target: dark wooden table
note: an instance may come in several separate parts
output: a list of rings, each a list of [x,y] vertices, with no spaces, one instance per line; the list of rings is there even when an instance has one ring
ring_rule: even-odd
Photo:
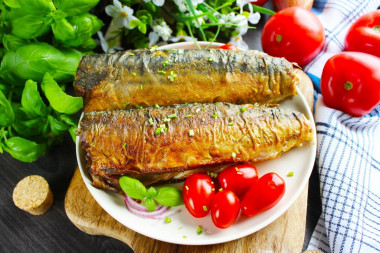
[[[127,245],[115,239],[101,236],[91,236],[81,231],[69,221],[65,213],[64,202],[65,195],[76,166],[75,145],[67,134],[63,143],[55,147],[37,161],[30,164],[19,162],[6,153],[0,155],[0,252],[123,252],[133,252]],[[54,195],[54,202],[51,209],[41,216],[34,216],[19,209],[13,204],[12,197],[13,189],[22,178],[32,174],[40,175],[46,178]],[[309,192],[306,231],[304,249],[308,243],[312,232],[318,220],[321,210],[321,204],[319,194],[318,172],[314,169],[309,184]],[[252,49],[261,49],[260,36],[263,24],[268,17],[263,17],[256,30],[250,30],[245,39]]]

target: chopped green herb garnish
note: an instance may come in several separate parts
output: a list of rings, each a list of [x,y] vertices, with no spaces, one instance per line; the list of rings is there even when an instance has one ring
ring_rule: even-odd
[[[235,119],[233,118],[235,117],[231,116],[228,118],[232,121]]]
[[[160,127],[156,129],[155,134],[158,135],[166,131],[167,129],[165,125],[163,124],[161,125],[160,126]]]
[[[205,118],[202,118],[201,121],[204,122],[205,122]]]
[[[242,112],[244,112],[248,109],[244,107],[240,108],[241,113]]]
[[[213,54],[215,52],[213,51],[215,50],[211,49],[209,50],[210,54]]]
[[[137,110],[138,109],[142,109],[143,107],[139,105],[136,105]]]
[[[174,60],[175,64],[177,62],[177,58],[175,58]]]
[[[254,92],[257,93],[259,91],[255,88],[253,88]]]
[[[143,85],[140,85],[140,90],[144,89],[143,88]]]
[[[184,117],[187,118],[188,118],[192,116],[192,114],[189,114]]]
[[[189,190],[189,187],[187,185],[185,186],[186,190]]]
[[[173,114],[171,114],[166,117],[170,118],[174,118],[177,117],[177,114],[175,113]]]
[[[158,109],[159,107],[159,105],[157,104],[155,104],[154,108]]]
[[[170,217],[165,217],[165,218],[164,222],[167,223],[171,223],[171,221],[172,221]]]
[[[150,52],[153,52],[157,50],[158,46],[156,45],[152,47],[151,46]]]
[[[204,109],[204,107],[201,107],[202,112]]]
[[[177,74],[175,72],[171,71],[169,77],[168,75],[168,79],[172,82],[175,80],[173,79],[177,77]]]
[[[166,122],[170,122],[171,119],[170,118],[166,118],[162,121]]]
[[[289,172],[287,175],[287,177],[291,177],[294,176],[294,172],[292,171],[293,172]]]
[[[200,113],[199,112],[201,109],[199,107],[196,111],[196,113]]]
[[[182,236],[183,238],[187,238],[187,236],[185,235]]]
[[[188,133],[190,137],[194,136],[194,130],[190,129],[192,130],[189,130],[189,133]]]
[[[125,149],[127,144],[128,143],[124,143],[123,145],[123,149]]]
[[[168,59],[166,60],[161,64],[164,66],[169,66],[170,62]]]
[[[203,206],[203,210],[206,211],[208,210],[207,206]]]
[[[127,107],[127,104],[123,104],[123,107]]]
[[[166,74],[166,71],[162,70],[158,70],[157,73],[164,75]]]
[[[144,82],[147,83],[148,81],[148,79],[145,79]]]
[[[129,53],[130,56],[134,56],[136,54],[132,53]]]
[[[235,167],[235,169],[238,173],[239,170],[238,167]]]
[[[149,118],[148,121],[149,124],[153,125],[154,123],[153,124],[153,119],[151,118]]]
[[[215,188],[212,188],[212,191],[215,191]]]
[[[211,116],[216,119],[218,117],[218,113],[216,113]]]
[[[208,61],[211,62],[214,60],[211,58],[209,58]]]
[[[259,106],[259,104],[257,103],[252,104],[255,106]]]
[[[197,226],[196,231],[196,232],[198,235],[202,234],[203,230],[201,226]]]
[[[179,230],[183,229],[183,227],[178,227],[178,231]]]
[[[233,126],[234,123],[233,122],[229,122],[228,124],[229,126]]]
[[[215,105],[219,104],[221,102],[215,102]]]
[[[135,73],[137,72],[135,72],[130,73],[134,76],[138,75]]]
[[[223,191],[223,188],[219,188],[219,191]]]

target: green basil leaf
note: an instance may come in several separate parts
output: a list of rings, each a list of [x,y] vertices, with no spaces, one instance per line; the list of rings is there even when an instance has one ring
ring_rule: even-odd
[[[20,85],[24,85],[25,81],[29,79],[39,82],[41,82],[46,72],[50,73],[57,82],[72,81],[82,54],[79,51],[71,49],[66,49],[61,51],[46,43],[32,43],[18,48],[16,52],[8,52],[5,54],[1,63],[0,72],[1,77],[8,82]]]
[[[179,189],[172,187],[163,187],[157,190],[157,196],[153,198],[158,202],[156,203],[158,203],[165,206],[174,206],[181,205],[183,202],[182,197],[182,193]]]
[[[12,137],[8,139],[5,139],[4,144],[5,142],[4,150],[9,153],[12,157],[19,160],[23,162],[33,162],[39,158],[40,156],[46,152],[46,144],[42,143],[42,144],[37,143],[24,138],[19,137],[15,136],[17,137]]]
[[[73,125],[75,126],[71,126],[69,129],[69,132],[71,136],[73,141],[74,141],[75,144],[76,142],[76,137],[77,125]]]
[[[74,97],[67,94],[61,89],[53,78],[49,73],[46,73],[43,79],[41,86],[52,108],[57,111],[61,113],[72,114],[80,110],[83,106],[83,99],[80,97]]]
[[[54,0],[54,3],[56,7],[60,10],[65,12],[68,16],[72,16],[87,12],[91,9],[96,6],[99,1],[100,0],[77,0],[73,1],[65,0]]]
[[[145,187],[139,180],[131,178],[126,176],[122,176],[119,180],[120,187],[121,187],[125,194],[126,194],[130,197],[136,199],[143,199],[146,195],[146,189]]]
[[[25,112],[32,117],[41,116],[46,116],[48,113],[48,108],[43,101],[37,88],[37,83],[31,80],[28,80],[25,84],[25,86],[22,94],[21,103]]]
[[[21,4],[19,0],[4,0],[4,3],[8,6],[12,8],[17,8],[21,7]]]
[[[73,26],[65,19],[63,18],[64,19],[57,20],[51,25],[53,33],[55,37],[58,41],[62,41],[71,40],[75,38],[75,30]]]
[[[31,119],[26,118],[28,117],[23,117],[21,111],[18,111],[18,113],[15,121],[13,125],[14,128],[19,135],[25,137],[29,137],[38,136],[42,134],[43,134],[46,124],[47,126],[47,122],[46,118],[39,117]]]
[[[60,114],[59,117],[59,119],[69,125],[73,126],[77,126],[78,124],[78,119],[73,116],[72,116],[65,114]]]
[[[100,19],[93,15],[87,13],[77,16],[70,17],[66,20],[73,26],[75,30],[74,38],[71,40],[60,40],[60,42],[66,45],[73,47],[80,47],[87,50],[91,50],[96,47],[96,44],[92,38],[92,35],[99,31],[104,24]]]
[[[151,198],[156,196],[157,194],[157,192],[155,188],[154,187],[150,187],[147,191],[146,196]]]
[[[64,122],[60,121],[51,115],[49,115],[48,118],[50,125],[51,131],[56,135],[61,135],[67,130],[70,128],[70,125],[69,125]]]
[[[14,121],[15,119],[15,115],[12,107],[11,104],[4,95],[2,91],[0,91],[0,126],[2,127],[11,125]]]
[[[20,47],[25,45],[29,43],[27,41],[20,38],[11,34],[4,34],[2,41],[5,48],[10,51],[15,51]]]
[[[155,201],[151,198],[146,198],[148,199],[145,199],[144,203],[145,207],[149,210],[148,211],[152,212],[156,209],[156,205]]]

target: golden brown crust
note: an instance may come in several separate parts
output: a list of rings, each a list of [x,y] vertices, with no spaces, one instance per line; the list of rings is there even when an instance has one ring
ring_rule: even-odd
[[[296,93],[295,87],[298,81],[295,70],[291,64],[282,58],[271,57],[266,54],[254,50],[242,51],[218,50],[198,50],[162,51],[137,50],[121,52],[114,54],[88,55],[82,58],[77,71],[74,86],[77,94],[84,97],[84,112],[95,111],[126,109],[134,108],[138,106],[148,107],[157,104],[161,106],[196,102],[201,103],[225,102],[236,103],[260,103],[277,102]]]
[[[236,162],[254,162],[266,160],[278,157],[282,153],[312,138],[312,129],[309,121],[300,113],[273,107],[246,105],[236,105],[224,103],[216,104],[198,104],[180,105],[156,109],[150,108],[120,111],[86,113],[81,122],[79,132],[81,145],[86,152],[86,158],[91,172],[102,177],[123,175],[127,173],[144,174],[186,171],[204,166]],[[168,129],[160,134],[156,134],[160,126]],[[168,118],[171,122],[165,122]]]

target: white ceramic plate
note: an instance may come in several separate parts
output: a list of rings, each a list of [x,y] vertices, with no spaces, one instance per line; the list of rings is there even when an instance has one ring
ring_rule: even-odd
[[[91,194],[104,210],[123,225],[139,233],[152,238],[170,243],[190,245],[202,245],[222,243],[240,238],[256,232],[271,223],[284,213],[294,202],[304,189],[309,179],[314,164],[316,152],[316,137],[314,128],[314,140],[302,147],[295,148],[285,153],[278,159],[257,163],[255,165],[258,169],[260,177],[269,172],[276,172],[286,181],[286,190],[284,196],[276,206],[269,210],[252,218],[248,218],[240,215],[235,223],[227,229],[218,229],[213,225],[210,214],[203,218],[195,218],[191,216],[183,205],[175,208],[180,210],[172,216],[172,222],[168,224],[161,220],[156,220],[137,216],[129,212],[124,205],[123,197],[121,195],[98,189],[92,186],[92,182],[90,177],[85,169],[85,162],[83,151],[80,146],[78,136],[76,143],[78,164],[84,181]],[[280,107],[293,109],[303,113],[313,122],[312,114],[301,92],[298,90],[298,96],[294,96],[282,102]],[[191,42],[173,44],[160,47],[160,49],[183,48],[195,48],[195,44]],[[203,232],[200,236],[196,232],[197,225],[203,227]],[[294,177],[287,177],[288,172],[294,172]],[[209,44],[200,42],[201,47],[205,47]],[[214,43],[212,47],[217,47],[223,44]]]

